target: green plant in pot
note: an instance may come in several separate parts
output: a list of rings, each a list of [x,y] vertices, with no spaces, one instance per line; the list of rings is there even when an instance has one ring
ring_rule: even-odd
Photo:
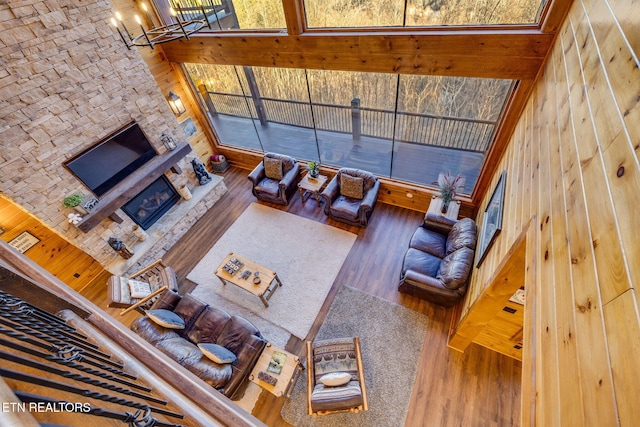
[[[307,164],[306,169],[308,170],[311,177],[316,178],[319,176],[319,170],[320,164],[314,160],[312,160]]]
[[[464,178],[460,175],[453,176],[449,171],[445,173],[440,173],[437,182],[440,195],[442,199],[441,213],[446,213],[451,201],[455,200],[464,185]]]
[[[63,200],[63,203],[64,207],[69,208],[73,208],[80,205],[83,199],[83,195],[77,193],[67,197]]]

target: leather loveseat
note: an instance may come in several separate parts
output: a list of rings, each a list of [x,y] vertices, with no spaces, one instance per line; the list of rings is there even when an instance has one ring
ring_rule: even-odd
[[[244,394],[250,373],[266,345],[266,341],[255,327],[244,318],[233,316],[222,310],[206,304],[189,294],[182,297],[173,291],[165,291],[150,309],[164,309],[172,311],[184,320],[185,326],[183,330],[167,329],[154,323],[148,316],[138,318],[131,324],[131,329],[158,349],[172,358],[226,396],[234,400],[240,399]],[[231,351],[237,357],[232,364],[218,364],[208,359],[198,348],[198,343],[211,343],[220,345]]]
[[[400,292],[410,294],[446,307],[454,306],[465,294],[469,277],[472,269],[477,237],[477,230],[475,222],[469,218],[465,218],[458,221],[451,220],[446,217],[427,213],[423,223],[413,234],[403,262],[399,287]]]

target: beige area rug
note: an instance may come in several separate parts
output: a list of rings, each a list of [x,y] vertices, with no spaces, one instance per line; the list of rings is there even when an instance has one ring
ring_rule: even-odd
[[[286,421],[297,427],[348,427],[352,426],[365,427],[395,427],[404,426],[417,370],[424,343],[428,320],[426,316],[404,307],[345,285],[337,294],[316,339],[322,339],[359,336],[361,346],[369,404],[369,410],[356,413],[341,413],[324,416],[311,417],[307,412],[306,369],[297,382],[291,398],[283,407],[281,414]]]
[[[272,208],[254,203],[249,206],[188,275],[188,279],[199,284],[191,293],[202,301],[248,318],[263,334],[270,341],[282,346],[286,343],[286,337],[282,335],[283,330],[301,339],[305,338],[314,322],[338,273],[356,238],[355,234]],[[232,285],[224,286],[214,274],[215,269],[230,252],[237,253],[277,272],[283,284],[273,295],[269,302],[269,307],[265,307],[259,298],[240,288]]]

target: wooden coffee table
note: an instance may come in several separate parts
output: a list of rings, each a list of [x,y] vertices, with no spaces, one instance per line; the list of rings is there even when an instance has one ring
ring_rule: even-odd
[[[215,275],[222,281],[223,285],[230,283],[243,289],[259,297],[265,306],[268,307],[268,301],[278,287],[283,285],[275,272],[235,253],[230,253],[221,263],[215,271]],[[233,274],[224,269],[228,265],[234,265],[238,267]],[[261,282],[255,285],[254,281],[256,271]],[[247,276],[242,274],[246,271],[250,274]],[[232,262],[237,260],[237,263]]]
[[[270,343],[268,343],[253,369],[249,377],[250,380],[269,392],[278,397],[282,396],[289,398],[298,379],[304,367],[297,356],[286,351]],[[273,355],[276,351],[286,355],[282,369],[280,373],[269,372],[268,367]],[[260,372],[264,372],[274,378],[276,382],[274,386],[267,382],[260,379],[259,376]]]

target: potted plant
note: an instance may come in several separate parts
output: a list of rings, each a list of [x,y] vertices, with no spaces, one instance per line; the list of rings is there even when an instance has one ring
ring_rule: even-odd
[[[73,208],[80,205],[83,199],[82,195],[78,193],[77,193],[67,197],[63,200],[63,203],[64,207],[69,208]]]
[[[319,175],[319,170],[320,164],[314,160],[312,160],[307,164],[306,168],[309,172],[309,173],[312,178],[317,178]]]
[[[460,175],[454,176],[449,172],[439,174],[437,183],[439,192],[442,199],[441,213],[446,213],[449,205],[451,201],[455,200],[457,196],[464,186],[464,178]]]

